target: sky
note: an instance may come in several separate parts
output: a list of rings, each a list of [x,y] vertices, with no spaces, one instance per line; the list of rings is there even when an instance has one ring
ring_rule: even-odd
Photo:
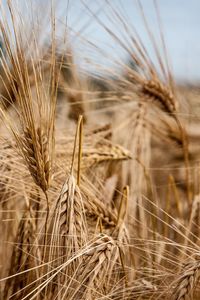
[[[53,1],[55,2],[56,10],[56,18],[60,33],[62,35],[66,22],[71,31],[71,38],[73,47],[76,51],[80,59],[86,58],[82,64],[87,68],[92,68],[85,61],[94,63],[92,71],[96,71],[99,65],[108,68],[121,60],[124,62],[128,59],[128,55],[120,46],[117,42],[113,40],[103,26],[107,26],[116,36],[121,37],[127,33],[122,24],[114,17],[111,7],[129,24],[130,32],[135,28],[147,50],[151,58],[154,60],[155,56],[147,31],[144,25],[144,21],[141,16],[141,12],[138,8],[137,0],[13,0],[16,1],[21,8],[25,16],[28,16],[26,9],[38,6],[41,19],[46,18],[48,11],[48,5]],[[191,82],[200,81],[200,41],[199,37],[200,25],[200,0],[157,0],[161,18],[163,32],[168,55],[173,69],[173,74],[177,80]],[[159,47],[160,47],[158,35],[159,26],[156,17],[154,4],[153,0],[141,0],[141,1],[149,27],[154,35]],[[106,4],[108,1],[110,5]]]
[[[178,80],[191,81],[200,80],[200,41],[199,37],[200,25],[200,0],[157,0],[160,13],[167,51],[173,68],[173,73]],[[120,49],[119,44],[113,42],[111,38],[97,21],[93,14],[97,16],[104,25],[109,26],[112,32],[118,35],[123,31],[122,26],[113,20],[108,7],[104,0],[87,0],[83,1],[77,0],[71,0],[67,5],[67,1],[61,1],[60,6],[60,11],[63,15],[68,16],[67,22],[73,31],[81,31],[81,34],[85,39],[90,40],[98,47],[105,51],[107,56],[99,51],[95,54],[89,51],[83,41],[81,44],[81,53],[84,55],[92,54],[99,63],[107,65],[113,58],[119,56],[127,60],[126,54]],[[154,53],[146,31],[142,17],[137,5],[137,1],[131,0],[108,0],[111,4],[120,14],[122,13],[130,25],[135,27],[145,46],[146,46],[151,57],[154,57]],[[145,13],[146,18],[150,26],[152,32],[156,35],[158,32],[158,23],[156,20],[155,7],[152,0],[143,0],[142,3]]]

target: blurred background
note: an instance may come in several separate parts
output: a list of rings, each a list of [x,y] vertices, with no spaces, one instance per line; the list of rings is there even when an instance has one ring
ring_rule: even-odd
[[[44,25],[42,29],[47,31],[50,21],[51,2],[56,9],[57,33],[63,41],[63,34],[67,34],[72,39],[73,51],[77,52],[78,60],[88,69],[94,68],[95,73],[100,68],[110,68],[113,64],[117,66],[120,58],[124,64],[129,58],[126,52],[118,43],[111,38],[111,34],[106,31],[106,27],[119,38],[125,41],[130,40],[131,33],[134,28],[137,32],[148,52],[150,57],[154,60],[155,55],[143,17],[137,0],[60,0],[56,1],[46,0],[16,0],[17,5],[23,17],[31,24],[31,19],[38,15]],[[199,36],[200,20],[199,16],[200,8],[200,0],[141,0],[140,2],[144,11],[144,15],[148,25],[147,25],[154,37],[159,49],[161,48],[159,29],[163,34],[169,59],[173,68],[173,73],[177,81],[192,83],[200,81],[200,47]],[[130,32],[124,28],[124,21],[129,28]],[[158,8],[160,20],[159,22],[156,7]],[[117,14],[124,20],[120,22]],[[6,8],[6,0],[3,0],[3,4]],[[48,39],[44,34],[44,38]]]
[[[64,24],[67,15],[67,23],[73,32],[80,32],[82,37],[94,44],[96,48],[100,48],[106,52],[101,54],[99,50],[94,58],[100,63],[108,66],[112,59],[119,56],[125,60],[127,59],[126,54],[111,38],[102,25],[107,26],[117,35],[121,36],[124,29],[122,25],[116,19],[112,10],[116,10],[117,13],[124,18],[131,28],[135,27],[145,46],[148,50],[150,57],[154,57],[154,52],[146,30],[141,12],[138,5],[138,1],[130,0],[110,0],[112,1],[97,0],[93,1],[89,0],[79,1],[81,0],[70,1],[60,1],[58,8],[60,24]],[[173,67],[173,72],[177,80],[189,82],[199,81],[200,77],[200,46],[199,37],[200,19],[199,15],[200,9],[200,0],[156,0],[162,24],[162,30],[165,41],[168,54]],[[157,19],[155,6],[155,2],[151,0],[143,0],[141,3],[143,7],[145,16],[151,31],[157,37],[160,26]],[[91,54],[82,40],[77,47],[81,49],[81,53],[87,56],[91,55],[94,56],[94,53]]]

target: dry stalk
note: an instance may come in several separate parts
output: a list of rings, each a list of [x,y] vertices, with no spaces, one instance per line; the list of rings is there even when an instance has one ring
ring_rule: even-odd
[[[74,62],[73,53],[71,49],[67,49],[67,56],[66,54],[63,58],[63,62],[61,70],[61,74],[59,82],[59,87],[60,91],[64,94],[68,101],[70,106],[69,115],[68,113],[69,118],[74,120],[77,121],[79,117],[79,115],[83,115],[85,111],[85,100],[84,102],[85,95],[83,89],[84,87],[83,80],[79,78],[79,75],[76,69],[75,63]]]
[[[27,292],[30,288],[34,288],[34,285],[30,287],[29,283],[33,282],[38,276],[37,269],[31,271],[25,274],[21,275],[17,275],[19,273],[30,268],[34,267],[38,265],[40,260],[39,249],[37,244],[36,233],[36,224],[37,220],[36,215],[37,212],[30,206],[23,215],[18,228],[15,245],[14,246],[12,256],[10,263],[10,267],[9,276],[16,275],[10,279],[7,280],[4,291],[4,298],[9,299],[14,293],[14,299],[21,299]]]
[[[199,237],[200,219],[200,199],[199,195],[197,195],[194,200],[192,206],[192,210],[189,224],[190,240],[194,241],[193,242],[198,244],[199,242]]]
[[[128,204],[127,213],[128,213],[127,220],[127,225],[129,228],[131,235],[136,233],[133,232],[138,229],[138,233],[142,238],[146,239],[148,236],[148,232],[147,227],[148,217],[145,211],[145,206],[143,196],[147,194],[147,183],[146,176],[144,170],[143,165],[148,169],[150,165],[151,153],[150,141],[151,143],[151,134],[145,124],[146,120],[147,110],[147,106],[144,104],[138,104],[138,108],[136,112],[130,115],[126,113],[128,120],[128,125],[119,133],[118,133],[121,138],[123,138],[123,144],[130,152],[133,158],[130,162],[124,163],[122,167],[122,180],[121,184],[130,186],[130,196]],[[125,137],[125,130],[129,130],[129,138],[128,141]],[[137,229],[137,222],[143,224]]]
[[[115,300],[122,299],[132,300],[133,299],[150,299],[152,295],[156,294],[157,290],[158,292],[158,287],[154,284],[152,284],[152,282],[145,279],[138,279],[140,280],[135,280],[132,282],[128,282],[130,283],[126,286],[123,285],[119,283],[119,287],[118,285],[115,287],[110,295],[111,298]]]
[[[200,219],[200,200],[199,195],[196,195],[196,196],[192,204],[192,207],[188,227],[186,230],[185,238],[185,242],[184,244],[186,251],[185,249],[186,255],[189,251],[187,247],[191,245],[192,247],[197,246],[198,249],[199,243],[199,237]]]
[[[120,204],[119,209],[117,222],[115,228],[112,233],[112,237],[116,240],[119,248],[121,261],[123,268],[125,278],[126,282],[126,285],[128,285],[128,282],[132,281],[135,276],[134,263],[134,257],[132,253],[131,252],[130,246],[131,244],[129,231],[126,225],[126,220],[127,210],[129,195],[129,187],[127,186],[125,187],[124,187]]]

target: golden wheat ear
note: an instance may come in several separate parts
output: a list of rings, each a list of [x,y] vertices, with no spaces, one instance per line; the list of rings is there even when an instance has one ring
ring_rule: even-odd
[[[26,164],[35,183],[41,188],[43,192],[47,191],[49,187],[52,172],[52,168],[54,149],[54,127],[56,102],[54,98],[49,101],[45,99],[34,99],[31,95],[31,90],[28,90],[29,95],[19,96],[17,100],[20,125],[18,129],[15,124],[11,119],[8,112],[5,111],[2,107],[0,108],[1,116],[4,122],[14,138],[17,145],[18,151],[22,156]],[[26,82],[22,82],[21,85],[26,85]]]
[[[179,275],[177,279],[173,282],[172,287],[172,299],[175,300],[194,299],[195,292],[195,288],[196,288],[200,278],[200,264],[199,259],[197,254],[197,259],[196,259],[187,263],[183,264],[181,273]]]
[[[80,189],[78,185],[80,185],[80,170],[82,147],[82,125],[83,119],[81,115],[78,122],[74,144],[74,147],[70,171],[64,184],[61,190],[49,223],[48,233],[50,237],[49,251],[45,258],[50,262],[53,258],[57,257],[56,261],[51,264],[51,268],[57,266],[68,260],[80,250],[88,242],[88,232],[84,205]],[[73,275],[79,262],[78,258],[71,264],[57,278],[58,282],[61,282],[66,285],[69,284],[70,279]],[[77,181],[73,175],[74,171],[75,156],[76,154],[76,147],[78,138],[79,136],[78,164]],[[52,284],[50,288],[53,288]]]
[[[48,189],[50,184],[54,151],[54,130],[58,80],[59,74],[57,67],[57,59],[55,53],[56,42],[55,40],[53,24],[52,25],[52,31],[51,52],[45,47],[38,45],[37,33],[32,28],[26,38],[26,34],[23,35],[23,29],[25,32],[24,23],[18,20],[19,16],[12,1],[7,2],[11,20],[11,26],[4,20],[0,20],[0,29],[5,46],[7,55],[3,60],[2,68],[5,79],[9,86],[7,88],[12,90],[12,99],[7,100],[15,104],[11,105],[15,112],[16,120],[13,120],[9,112],[1,108],[1,115],[3,119],[14,138],[17,145],[18,150],[23,157],[26,164],[35,183],[41,188],[45,194]],[[30,48],[28,52],[26,46],[30,43]],[[9,35],[12,28],[14,36]],[[48,66],[48,74],[46,71]]]
[[[21,61],[18,67],[20,68],[21,72],[26,74],[25,78],[20,78],[18,90],[16,93],[16,102],[18,106],[19,122],[19,126],[16,126],[9,114],[9,111],[5,111],[2,107],[0,110],[1,116],[8,129],[14,138],[18,152],[22,157],[36,185],[44,192],[47,203],[47,210],[45,230],[46,233],[49,211],[49,203],[47,193],[52,175],[52,171],[54,152],[54,142],[55,138],[54,127],[56,103],[56,90],[53,91],[51,97],[47,98],[42,86],[43,82],[43,78],[41,78],[40,74],[33,61],[32,66],[35,76],[36,96],[34,96],[35,93],[30,86],[29,81],[29,77]],[[52,78],[56,80],[52,70]],[[54,81],[53,88],[57,85]]]
[[[81,261],[76,270],[76,280],[72,280],[72,287],[70,293],[71,299],[96,299],[100,295],[105,297],[111,293],[113,285],[117,284],[120,279],[121,275],[120,270],[120,258],[119,249],[117,243],[110,237],[104,234],[100,234],[95,237],[91,242],[90,248],[86,252],[82,254]]]

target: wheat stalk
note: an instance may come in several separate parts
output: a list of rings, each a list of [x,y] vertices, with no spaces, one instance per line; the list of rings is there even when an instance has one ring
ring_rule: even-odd
[[[7,280],[4,291],[4,298],[8,299],[14,294],[15,299],[21,299],[27,291],[26,286],[37,278],[37,270],[31,271],[25,275],[21,275],[17,276],[17,274],[34,266],[38,264],[40,259],[39,254],[39,249],[36,243],[37,239],[36,238],[36,213],[30,206],[23,215],[18,227],[15,246],[14,245],[12,256],[10,263],[10,267],[9,276],[15,274],[16,276],[12,278]]]

